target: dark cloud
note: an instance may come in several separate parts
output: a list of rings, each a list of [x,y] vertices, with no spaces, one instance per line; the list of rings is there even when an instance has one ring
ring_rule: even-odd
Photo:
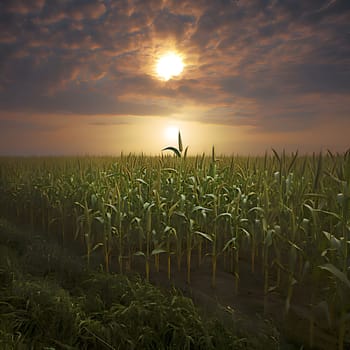
[[[45,0],[33,0],[29,1],[25,0],[2,0],[0,4],[0,12],[5,13],[11,13],[23,15],[29,15],[27,14],[37,13],[41,11],[45,3]]]
[[[40,123],[35,121],[21,120],[4,119],[0,119],[0,130],[3,132],[7,132],[10,130],[31,131],[52,131],[57,129],[57,127],[47,123]]]
[[[106,11],[106,5],[102,2],[98,2],[89,0],[85,0],[81,1],[77,1],[71,2],[67,8],[67,16],[75,20],[82,20],[97,19],[101,17]]]
[[[127,101],[121,101],[112,96],[96,92],[86,91],[75,88],[61,91],[50,95],[42,95],[38,96],[30,91],[12,92],[12,94],[5,95],[5,98],[0,99],[0,105],[2,109],[7,111],[16,110],[23,112],[27,110],[33,112],[40,111],[40,113],[66,113],[86,115],[99,115],[103,114],[118,115],[138,115],[143,116],[156,115],[166,115],[177,111],[173,108],[153,103],[138,103]]]
[[[284,82],[295,89],[295,94],[313,93],[317,93],[330,95],[335,94],[348,94],[350,91],[350,66],[347,67],[329,64],[323,64],[313,63],[309,63],[291,66]]]
[[[253,77],[248,75],[247,78],[244,74],[221,79],[221,85],[224,92],[238,96],[242,96],[247,98],[251,97],[255,99],[263,100],[282,97],[288,95],[298,96],[310,93],[329,94],[348,94],[350,90],[350,66],[346,67],[342,65],[311,63],[301,64],[290,64],[285,67],[280,66],[274,69],[269,69],[256,71]]]
[[[346,99],[350,92],[350,2],[346,0],[256,0],[236,1],[228,0],[212,1],[166,0],[162,1],[122,0],[118,1],[102,0],[2,0],[0,6],[0,110],[51,113],[134,115],[150,115],[165,116],[182,112],[188,108],[201,110],[202,116],[194,115],[193,118],[202,122],[253,126],[260,130],[297,130],[308,127],[329,110],[329,98],[336,99],[342,104],[331,104],[335,115],[346,115],[350,110],[350,104]],[[173,46],[183,54],[187,67],[182,77],[165,83],[155,79],[154,62],[160,52]]]
[[[186,34],[188,29],[193,25],[195,21],[195,17],[193,16],[175,14],[171,13],[169,9],[167,8],[158,13],[156,17],[153,22],[153,27],[158,37],[162,37],[166,39],[170,38],[174,38],[179,41],[184,38]]]

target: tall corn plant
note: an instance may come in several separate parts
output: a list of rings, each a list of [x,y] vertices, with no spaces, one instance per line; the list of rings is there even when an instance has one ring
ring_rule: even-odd
[[[188,147],[187,145],[185,149],[183,149],[183,145],[181,136],[181,132],[179,130],[178,135],[178,148],[172,146],[168,146],[162,149],[162,151],[164,151],[168,150],[174,153],[177,157],[182,158],[180,157],[186,158],[187,156]]]
[[[84,203],[75,202],[75,204],[79,206],[84,212],[77,218],[77,228],[76,237],[82,234],[84,243],[85,244],[87,261],[87,266],[90,267],[90,260],[92,252],[96,250],[97,248],[101,246],[101,242],[95,242],[93,228],[93,222],[98,216],[98,211],[88,207],[88,203],[86,197]]]
[[[137,256],[142,256],[145,261],[145,272],[146,280],[149,281],[150,275],[150,262],[152,257],[158,255],[162,253],[166,253],[166,250],[161,248],[154,248],[153,241],[152,239],[154,235],[154,231],[152,228],[152,209],[155,205],[154,203],[150,203],[146,202],[144,206],[145,212],[145,218],[144,216],[145,224],[145,235],[146,243],[145,251],[139,251],[134,254]]]

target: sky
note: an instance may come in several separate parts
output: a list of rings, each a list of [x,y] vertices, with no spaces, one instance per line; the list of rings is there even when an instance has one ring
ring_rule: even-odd
[[[184,145],[189,145],[189,154],[209,152],[212,146],[221,154],[261,154],[272,149],[306,153],[325,151],[345,152],[350,146],[350,0],[344,0],[134,0],[0,0],[0,155],[117,155],[121,152],[161,154],[163,146],[177,146],[176,130],[180,130]],[[167,81],[160,79],[156,71],[157,60],[169,51],[178,54],[183,60],[184,68],[181,74]]]

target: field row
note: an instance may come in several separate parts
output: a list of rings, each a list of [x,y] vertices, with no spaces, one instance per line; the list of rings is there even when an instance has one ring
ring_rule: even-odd
[[[126,268],[131,268],[136,255],[144,258],[145,274],[148,280],[152,263],[158,271],[160,260],[165,261],[169,280],[185,264],[187,282],[191,284],[191,270],[202,264],[203,258],[209,256],[211,260],[212,286],[216,285],[217,265],[222,266],[233,275],[234,293],[238,294],[240,289],[240,263],[242,259],[249,260],[251,272],[263,274],[262,290],[267,302],[269,293],[276,290],[285,297],[285,315],[289,310],[295,288],[305,286],[305,299],[310,305],[310,345],[312,346],[316,311],[321,310],[328,322],[329,332],[337,336],[340,350],[349,341],[350,293],[349,269],[350,205],[350,154],[299,156],[274,153],[272,156],[254,158],[202,156],[192,158],[156,157],[130,155],[117,158],[73,158],[1,159],[0,185],[1,211],[8,217],[51,235],[58,235],[64,245],[77,240],[85,250],[88,265],[92,254],[102,254],[106,271],[110,270],[111,256],[117,257],[119,272],[123,273]]]

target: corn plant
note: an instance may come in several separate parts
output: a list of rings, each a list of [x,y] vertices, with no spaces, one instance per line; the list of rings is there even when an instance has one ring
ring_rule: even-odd
[[[187,156],[188,147],[187,145],[184,151],[183,146],[180,130],[178,133],[178,148],[172,146],[168,146],[162,149],[162,151],[164,151],[168,150],[173,152],[177,157],[182,158],[180,157],[186,158]]]
[[[221,265],[231,273],[234,285],[233,293],[238,293],[242,282],[240,268],[242,259],[249,260],[251,271],[261,279],[261,290],[264,295],[266,309],[269,293],[273,290],[285,298],[284,314],[287,318],[294,303],[296,291],[307,285],[312,287],[304,295],[311,305],[309,311],[310,326],[309,333],[309,346],[314,345],[315,313],[320,307],[331,321],[329,331],[338,338],[338,344],[347,345],[349,305],[346,298],[349,275],[350,167],[350,153],[301,155],[296,152],[290,155],[272,150],[272,154],[265,153],[264,157],[216,156],[214,146],[210,156],[202,155],[188,157],[179,132],[177,147],[167,147],[162,150],[173,152],[174,158],[163,153],[158,157],[149,157],[143,154],[122,154],[118,157],[95,157],[26,159],[0,158],[0,210],[3,215],[34,230],[43,230],[48,236],[55,236],[66,246],[75,238],[85,251],[88,265],[94,252],[102,254],[106,271],[114,269],[112,257],[116,256],[119,273],[124,273],[126,266],[132,269],[135,253],[145,259],[145,277],[149,279],[153,260],[156,274],[162,263],[161,257],[164,253],[168,279],[177,272],[172,267],[173,259],[179,271],[186,264],[185,280],[190,284],[192,272],[202,264],[203,257],[211,256],[211,284],[215,287],[217,270]]]

